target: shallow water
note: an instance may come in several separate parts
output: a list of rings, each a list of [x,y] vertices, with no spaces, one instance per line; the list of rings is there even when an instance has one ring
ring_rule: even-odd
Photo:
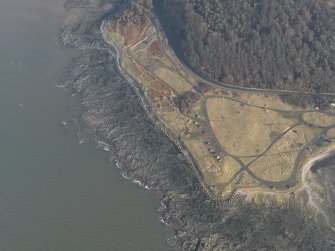
[[[97,149],[94,143],[79,144],[79,139],[67,128],[74,112],[71,99],[61,89],[54,87],[64,68],[75,54],[73,50],[60,49],[57,40],[57,34],[66,17],[61,0],[0,0],[0,9],[0,162],[0,250],[18,251],[73,250],[170,250],[165,241],[168,235],[167,228],[160,223],[156,211],[158,207],[158,196],[152,191],[147,191],[124,179],[106,152]],[[68,121],[67,125],[61,121]]]
[[[335,206],[334,208],[335,200],[335,187],[334,183],[335,175],[335,159],[333,154],[321,160],[311,167],[311,171],[308,176],[309,180],[310,189],[312,190],[312,199],[315,204],[320,207],[322,212],[326,218],[326,219],[331,226],[333,226],[333,231],[335,231]]]

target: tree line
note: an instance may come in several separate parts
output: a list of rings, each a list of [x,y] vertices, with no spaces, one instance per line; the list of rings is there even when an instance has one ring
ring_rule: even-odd
[[[203,75],[211,79],[231,84],[250,87],[296,90],[300,90],[317,93],[322,92],[335,92],[335,11],[330,1],[322,0],[154,0],[154,7],[158,13],[164,27],[170,30],[170,37],[182,53],[183,59]]]

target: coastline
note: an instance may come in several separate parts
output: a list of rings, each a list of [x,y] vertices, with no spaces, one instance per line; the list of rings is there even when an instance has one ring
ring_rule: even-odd
[[[308,195],[309,200],[308,201],[308,205],[312,207],[313,207],[325,217],[325,219],[335,233],[335,229],[332,225],[333,223],[329,220],[329,216],[328,215],[324,210],[318,203],[319,202],[315,201],[318,196],[312,189],[308,184],[307,180],[307,176],[313,167],[321,162],[333,157],[335,157],[335,149],[331,149],[323,152],[317,155],[304,164],[302,168],[302,172],[301,176],[302,182],[302,186],[297,190],[301,192],[306,191]]]
[[[176,138],[176,136],[165,126],[157,119],[152,110],[149,102],[144,95],[140,93],[140,88],[132,78],[123,70],[121,61],[122,59],[122,53],[116,44],[114,44],[111,40],[106,38],[106,20],[102,20],[100,31],[105,42],[114,48],[117,53],[116,57],[117,59],[117,64],[120,72],[127,81],[128,83],[133,89],[137,95],[141,103],[143,109],[148,117],[157,128],[174,143],[179,150],[183,157],[188,161],[191,168],[192,168],[202,187],[209,197],[211,196],[211,192],[203,181],[203,180],[195,162],[192,158],[191,155],[185,147],[182,147],[182,142]]]
[[[298,205],[292,202],[287,209],[282,209],[274,205],[269,205],[263,208],[259,208],[254,205],[243,202],[243,197],[237,196],[230,204],[219,205],[213,202],[203,189],[196,174],[189,167],[188,161],[184,158],[177,158],[180,150],[173,141],[156,126],[150,113],[145,111],[138,95],[140,91],[128,84],[123,75],[116,72],[114,68],[120,68],[117,52],[113,52],[101,37],[101,22],[112,12],[116,12],[110,6],[100,10],[101,6],[91,11],[91,5],[78,7],[79,11],[69,15],[77,15],[75,20],[70,19],[62,33],[64,46],[73,46],[81,49],[83,54],[74,60],[74,64],[70,68],[66,89],[71,93],[76,93],[80,98],[79,106],[83,109],[82,113],[78,115],[78,122],[83,130],[88,130],[99,140],[107,143],[110,151],[116,159],[121,170],[126,172],[128,178],[156,190],[161,195],[161,207],[157,210],[161,222],[174,229],[174,235],[167,242],[182,250],[247,250],[252,247],[263,248],[283,245],[287,249],[301,245],[310,245],[316,248],[329,237],[323,233],[315,231],[314,227],[315,217],[306,211],[304,215]],[[273,226],[273,221],[280,222],[281,229],[285,229],[291,234],[285,234],[285,243],[281,244],[277,241],[278,231],[278,226]],[[79,28],[82,24],[91,34],[83,33]],[[315,236],[304,244],[304,236]],[[294,235],[298,230],[300,238]],[[258,238],[262,234],[266,239]],[[266,230],[259,230],[260,227]]]
[[[330,149],[318,154],[311,159],[307,161],[308,162],[304,164],[302,168],[302,179],[303,187],[299,188],[302,189],[307,186],[306,181],[306,176],[307,174],[314,165],[318,164],[318,162],[322,161],[329,158],[333,156],[335,156],[335,149]]]

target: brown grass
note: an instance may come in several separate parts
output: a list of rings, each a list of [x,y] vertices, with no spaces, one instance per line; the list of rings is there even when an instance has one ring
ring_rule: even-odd
[[[153,56],[161,58],[165,57],[164,56],[164,54],[161,49],[157,40],[154,41],[150,44],[148,48],[148,52]]]
[[[304,113],[303,117],[304,121],[305,121],[312,124],[326,127],[331,125],[335,124],[335,118],[334,116],[330,116],[319,112],[307,112],[309,113]]]
[[[124,38],[124,42],[125,46],[132,44],[141,40],[141,37],[142,33],[146,27],[145,25],[139,25],[135,23],[131,22],[125,25],[123,24],[119,24],[119,32]]]
[[[290,111],[302,110],[302,108],[285,103],[278,97],[276,96],[268,96],[253,94],[242,93],[238,96],[240,101],[248,103],[249,105],[253,105],[261,107],[266,107],[270,109],[276,109]]]
[[[197,79],[187,71],[177,59],[169,46],[161,47],[154,26],[148,22],[140,22],[122,23],[108,23],[109,36],[124,49],[123,67],[142,87],[146,96],[152,104],[153,109],[159,120],[177,136],[181,138],[199,166],[205,181],[216,192],[221,193],[224,187],[223,197],[235,188],[240,187],[251,192],[265,190],[250,175],[246,174],[239,185],[235,185],[236,179],[231,183],[227,184],[241,169],[240,164],[231,157],[223,157],[223,161],[218,161],[214,155],[209,152],[209,146],[203,142],[211,140],[208,134],[209,130],[204,123],[200,121],[201,130],[191,120],[196,114],[198,119],[205,121],[206,119],[203,103],[205,99],[201,98],[187,107],[187,116],[180,112],[174,100],[179,95],[191,90]],[[301,109],[282,102],[279,97],[248,94],[231,94],[216,88],[209,87],[201,96],[220,95],[227,98],[209,98],[206,105],[212,129],[225,150],[236,156],[241,156],[241,160],[246,164],[262,152],[287,128],[298,122],[298,113]],[[256,175],[264,179],[275,181],[280,181],[286,179],[290,176],[298,150],[315,136],[321,130],[304,126],[299,126],[280,139],[267,153],[249,167]],[[328,125],[335,122],[334,118],[318,113],[311,113],[303,116],[309,121],[321,125]],[[286,111],[282,112],[271,111],[271,108]],[[335,129],[328,134],[335,137]],[[206,135],[200,131],[205,129]]]
[[[294,165],[298,152],[290,152],[286,153],[268,156],[263,156],[261,157],[249,167],[252,172],[257,176],[263,179],[271,181],[283,181],[289,178],[292,172]]]
[[[190,84],[183,78],[175,72],[168,69],[164,67],[159,67],[161,68],[156,69],[154,73],[161,79],[163,79],[166,83],[180,94],[182,94],[188,91],[192,88],[192,85]]]
[[[226,151],[237,156],[251,156],[259,154],[267,148],[275,138],[275,137],[294,123],[290,120],[285,118],[278,113],[248,106],[243,106],[238,102],[221,98],[213,98],[207,100],[207,108],[210,121],[215,134]]]
[[[334,138],[335,138],[335,128],[331,129],[330,129],[327,134],[329,137]]]

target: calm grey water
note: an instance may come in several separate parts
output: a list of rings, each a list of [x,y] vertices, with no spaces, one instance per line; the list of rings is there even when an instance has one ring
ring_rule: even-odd
[[[55,88],[56,81],[73,55],[73,51],[60,49],[57,42],[57,34],[64,21],[66,14],[62,6],[62,0],[0,0],[0,167],[0,251],[6,251],[95,250],[143,250],[147,251],[170,250],[165,241],[168,235],[166,227],[160,223],[156,211],[159,201],[154,192],[142,190],[130,182],[123,179],[113,163],[109,162],[107,154],[96,148],[94,144],[79,144],[78,139],[68,132],[60,122],[70,120],[74,113],[70,106],[71,100],[59,89]]]

